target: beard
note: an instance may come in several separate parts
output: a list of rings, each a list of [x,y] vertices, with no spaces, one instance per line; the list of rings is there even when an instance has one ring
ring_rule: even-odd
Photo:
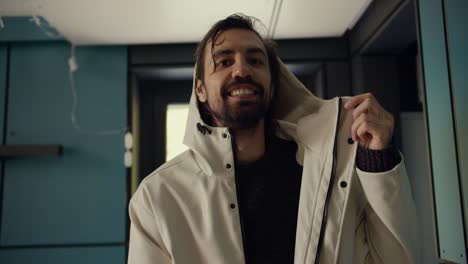
[[[246,129],[253,128],[258,125],[259,121],[265,117],[268,110],[268,105],[265,96],[265,90],[263,86],[250,78],[242,79],[238,78],[231,83],[224,86],[221,88],[222,104],[221,109],[217,110],[213,109],[208,102],[209,100],[203,104],[203,108],[205,108],[205,112],[210,115],[212,120],[215,119],[223,126],[235,129]],[[241,84],[249,84],[256,87],[257,96],[257,100],[249,100],[236,102],[230,105],[228,101],[229,93],[229,89],[233,86]]]

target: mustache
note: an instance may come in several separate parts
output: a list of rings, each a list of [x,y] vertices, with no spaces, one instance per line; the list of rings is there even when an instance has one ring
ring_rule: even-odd
[[[253,86],[256,87],[258,93],[263,96],[265,89],[261,84],[255,81],[250,78],[246,78],[242,79],[238,78],[233,81],[227,84],[222,87],[221,92],[223,97],[227,97],[231,88],[237,85],[248,84]]]

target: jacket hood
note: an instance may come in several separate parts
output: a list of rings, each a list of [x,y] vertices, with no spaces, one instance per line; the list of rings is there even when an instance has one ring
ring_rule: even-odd
[[[270,105],[273,119],[285,122],[294,126],[303,117],[317,111],[325,101],[317,97],[310,92],[294,75],[278,57],[279,65],[279,79],[280,87],[276,88],[276,100]],[[203,156],[206,164],[209,168],[218,155],[224,155],[227,153],[216,153],[218,149],[215,145],[220,143],[209,138],[215,138],[229,132],[227,127],[213,127],[206,124],[201,117],[200,111],[195,91],[196,83],[195,73],[194,78],[191,97],[190,100],[188,118],[186,124],[186,129],[183,143],[197,154]],[[195,67],[194,73],[197,72]],[[210,160],[209,164],[206,160]]]

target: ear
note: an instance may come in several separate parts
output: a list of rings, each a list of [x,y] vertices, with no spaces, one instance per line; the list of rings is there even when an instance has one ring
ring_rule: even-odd
[[[203,103],[207,101],[207,97],[206,90],[202,81],[198,79],[197,80],[196,86],[195,90],[196,94],[198,97],[199,101]]]

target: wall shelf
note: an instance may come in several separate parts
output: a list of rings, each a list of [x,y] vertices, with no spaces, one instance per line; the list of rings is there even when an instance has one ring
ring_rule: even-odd
[[[58,156],[62,155],[63,149],[62,145],[4,145],[0,147],[0,158],[12,158],[16,157],[37,156]]]

